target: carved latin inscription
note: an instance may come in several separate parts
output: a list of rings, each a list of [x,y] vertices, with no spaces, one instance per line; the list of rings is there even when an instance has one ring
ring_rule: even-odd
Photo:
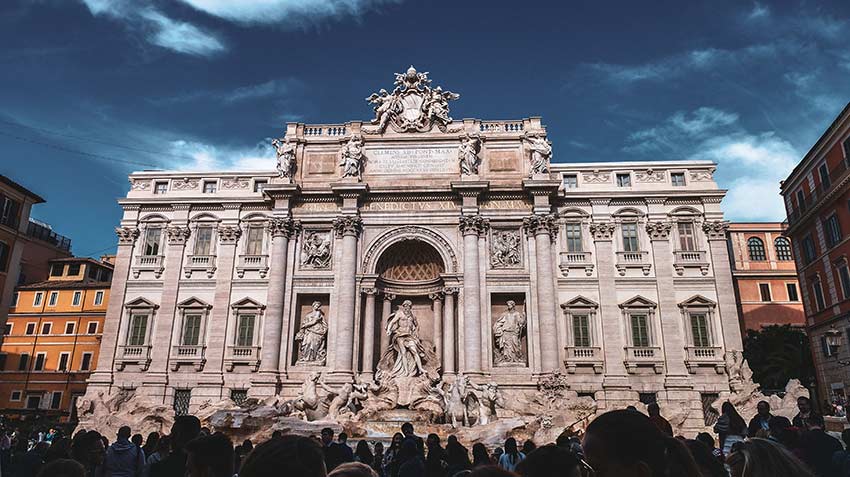
[[[431,174],[459,174],[458,151],[456,147],[421,147],[419,148],[378,148],[366,150],[366,173],[374,175],[408,175]]]

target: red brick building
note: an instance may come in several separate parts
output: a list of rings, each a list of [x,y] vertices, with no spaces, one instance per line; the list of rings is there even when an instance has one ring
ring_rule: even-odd
[[[805,316],[800,294],[791,240],[783,234],[785,228],[782,223],[730,223],[728,234],[733,279],[743,335],[748,330],[757,330],[770,325],[789,325],[802,328],[805,326]]]
[[[792,241],[796,262],[801,294],[805,308],[807,331],[811,340],[821,403],[828,398],[844,398],[850,385],[850,368],[839,361],[850,359],[850,265],[850,168],[850,104],[848,104],[783,183],[781,189],[788,215],[788,234]],[[830,345],[827,338],[831,336],[836,340]]]

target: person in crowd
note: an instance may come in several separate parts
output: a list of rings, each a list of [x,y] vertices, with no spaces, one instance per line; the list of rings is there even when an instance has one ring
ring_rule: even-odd
[[[725,401],[721,407],[721,414],[717,422],[714,427],[714,431],[718,434],[719,438],[720,446],[723,456],[728,456],[731,450],[732,445],[745,439],[747,431],[747,425],[730,401]]]
[[[145,463],[145,458],[144,453],[139,446],[130,441],[131,429],[127,426],[123,426],[118,430],[117,439],[107,450],[104,462],[104,476],[109,477],[141,477]]]
[[[326,477],[327,473],[324,461],[324,454],[322,448],[314,439],[293,435],[284,435],[277,439],[271,439],[257,446],[246,458],[240,470],[239,477],[278,477],[282,476],[315,477]]]
[[[841,435],[845,448],[834,453],[831,459],[831,462],[833,470],[833,475],[840,477],[850,477],[850,428],[843,430]]]
[[[807,429],[807,421],[813,416],[819,415],[811,409],[811,401],[808,397],[800,396],[797,400],[798,413],[793,417],[792,422],[793,426],[803,430]]]
[[[516,473],[523,477],[582,477],[582,465],[580,460],[566,448],[552,444],[548,444],[537,448],[516,466]]]
[[[824,429],[825,425],[823,416],[815,414],[811,414],[807,420],[808,427],[806,432],[802,434],[800,443],[803,453],[803,460],[810,468],[816,476],[823,477],[827,477],[832,475],[832,457],[837,452],[843,450],[843,446],[839,440],[827,434]]]
[[[472,466],[467,448],[460,443],[455,435],[451,435],[447,440],[446,450],[447,474],[451,476],[463,471],[470,470]]]
[[[50,444],[42,440],[36,443],[21,459],[18,467],[19,471],[19,475],[26,476],[32,476],[37,475],[45,462],[46,454]]]
[[[353,451],[347,442],[348,436],[345,432],[341,432],[338,436],[338,443],[341,447],[341,448],[345,455],[345,459],[344,462],[351,462],[355,461],[355,457]]]
[[[36,477],[86,477],[86,471],[82,464],[74,460],[64,458],[62,459],[58,459],[44,465],[39,473]]]
[[[679,476],[683,477],[690,476],[700,476],[700,471],[693,456],[685,443],[685,439],[664,436],[665,454],[666,467],[664,476]]]
[[[330,477],[378,477],[378,474],[370,466],[360,462],[343,463],[327,475]]]
[[[427,477],[440,477],[445,475],[446,469],[448,467],[446,451],[442,447],[438,434],[431,433],[426,438],[425,443],[427,450],[427,456],[425,462],[425,471]]]
[[[403,441],[398,456],[398,467],[391,477],[425,477],[425,462],[415,440],[407,437]]]
[[[146,459],[155,452],[157,451],[160,435],[158,432],[154,431],[150,432],[142,447],[143,452],[144,451]]]
[[[504,453],[504,452],[503,448],[499,447],[495,447],[493,451],[491,458],[491,459],[494,463],[498,465],[498,463],[501,457]]]
[[[374,455],[370,449],[368,442],[366,440],[362,440],[357,443],[356,448],[354,453],[354,457],[355,461],[371,466],[374,459]]]
[[[282,437],[283,435],[282,431],[280,430],[274,430],[272,433],[271,437],[272,439],[276,439]]]
[[[189,415],[176,416],[170,432],[170,446],[171,452],[165,458],[151,466],[150,471],[150,477],[183,477],[185,473],[187,456],[184,449],[187,443],[199,436],[201,428],[200,421],[197,417]]]
[[[321,439],[323,446],[323,450],[325,458],[326,469],[329,471],[334,469],[340,464],[353,461],[353,453],[349,447],[341,442],[333,442],[334,434],[332,428],[324,428],[321,432]]]
[[[186,469],[189,476],[194,477],[231,477],[232,475],[234,453],[232,441],[224,434],[218,432],[208,436],[201,436],[187,443],[185,449],[187,457],[186,462]]]
[[[12,434],[10,430],[6,429],[2,429],[0,432],[0,470],[9,468],[11,464],[11,456],[13,443],[12,442]]]
[[[494,465],[494,464],[484,444],[479,442],[474,444],[472,448],[472,455],[473,463],[472,461],[473,468],[476,468],[484,466],[490,466]]]
[[[45,464],[60,459],[70,459],[71,457],[70,451],[71,441],[66,437],[55,437],[46,454],[45,459]]]
[[[506,470],[496,465],[488,465],[475,468],[465,476],[472,477],[517,477],[518,474]]]
[[[589,424],[584,435],[583,444],[585,459],[596,475],[661,477],[674,474],[667,473],[672,468],[692,468],[696,465],[687,453],[680,455],[674,446],[678,440],[674,438],[665,437],[645,414],[625,410],[614,410],[600,415]]]
[[[814,475],[805,465],[790,452],[782,446],[769,440],[760,438],[754,438],[737,443],[733,452],[728,456],[726,461],[731,471],[731,477],[813,477]]]
[[[207,436],[211,435],[211,432],[209,428],[205,427],[201,427],[199,434],[201,436]]]
[[[398,457],[404,437],[402,433],[395,433],[393,436],[389,447],[385,453],[382,463],[382,473],[385,477],[389,477],[396,461]]]
[[[83,465],[87,477],[95,477],[100,475],[106,452],[106,448],[103,444],[102,436],[96,431],[89,431],[76,434],[72,442],[71,450],[73,459]]]
[[[48,432],[43,436],[43,440],[49,444],[52,444],[53,440],[57,437],[57,433],[56,429],[52,428],[50,428]]]
[[[665,435],[671,437],[673,436],[673,430],[671,425],[668,420],[663,417],[660,412],[660,407],[657,402],[652,402],[647,405],[647,412],[652,423]]]
[[[145,465],[143,472],[143,477],[150,477],[150,471],[153,465],[161,461],[168,456],[170,449],[170,435],[159,436],[157,442],[157,448],[146,458]]]
[[[699,476],[704,477],[729,477],[722,463],[713,453],[714,449],[701,440],[686,440],[684,443],[694,460],[696,465],[699,470]]]
[[[511,437],[505,440],[504,453],[500,458],[498,464],[501,467],[509,471],[514,471],[519,463],[526,457],[524,453],[518,450],[516,440]]]
[[[722,462],[722,451],[715,446],[715,439],[708,432],[702,432],[696,435],[696,440],[701,442],[705,444],[711,451],[712,456],[720,462]]]
[[[537,448],[536,444],[530,439],[527,439],[523,444],[522,449],[521,447],[521,452],[527,456]]]
[[[756,434],[760,431],[769,431],[769,424],[770,420],[773,416],[770,411],[771,411],[770,404],[766,401],[763,400],[758,402],[757,407],[757,413],[750,421],[748,425],[748,437],[757,437]]]
[[[405,422],[401,427],[401,431],[404,436],[404,439],[409,439],[414,441],[421,455],[424,457],[425,451],[424,443],[423,439],[415,434],[413,425],[409,422]]]
[[[143,436],[138,433],[131,436],[130,441],[138,447],[141,448],[143,443]]]

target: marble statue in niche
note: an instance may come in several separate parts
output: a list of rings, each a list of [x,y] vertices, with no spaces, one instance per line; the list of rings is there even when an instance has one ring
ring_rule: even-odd
[[[412,304],[411,300],[405,300],[399,309],[389,316],[386,332],[389,337],[389,346],[385,351],[382,360],[388,367],[385,378],[404,377],[413,377],[426,374],[424,363],[431,358],[419,335],[418,328],[418,321],[412,310]]]
[[[527,137],[528,142],[528,146],[531,152],[531,175],[549,173],[549,169],[552,153],[552,145],[541,135],[531,135]]]
[[[323,364],[326,356],[326,338],[328,327],[324,314],[321,310],[321,303],[316,301],[312,303],[312,310],[302,318],[300,327],[294,338],[296,342],[299,342],[297,363],[302,364]]]
[[[329,268],[331,259],[331,234],[328,232],[305,232],[305,236],[302,248],[301,264],[303,268],[321,269],[325,269]]]
[[[522,347],[522,339],[524,335],[526,327],[526,318],[523,312],[516,309],[516,304],[512,299],[506,302],[507,309],[498,319],[493,327],[495,351],[494,361],[498,365],[521,365],[525,364],[525,358]]]
[[[289,139],[274,139],[271,144],[276,148],[277,160],[277,166],[278,176],[282,178],[289,178],[293,175],[295,163],[295,156],[296,144],[292,143]]]
[[[343,147],[340,152],[340,160],[339,165],[342,169],[342,178],[347,178],[352,177],[359,180],[361,176],[363,157],[363,142],[360,136],[354,135]]]
[[[460,163],[460,168],[462,175],[477,175],[479,171],[480,159],[478,155],[481,147],[480,138],[468,134],[462,138],[460,146],[458,150],[458,156]]]
[[[507,230],[493,232],[491,251],[491,263],[494,268],[508,268],[520,266],[521,260],[521,240],[519,231]]]

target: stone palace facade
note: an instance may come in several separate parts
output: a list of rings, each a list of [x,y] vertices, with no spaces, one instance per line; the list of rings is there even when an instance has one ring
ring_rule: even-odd
[[[688,428],[703,427],[705,403],[728,394],[741,377],[741,339],[720,202],[724,195],[713,179],[715,164],[703,161],[658,162],[550,163],[553,151],[539,117],[510,121],[452,120],[448,115],[448,102],[459,96],[431,85],[428,77],[411,69],[397,77],[395,90],[371,95],[377,115],[373,121],[314,125],[288,123],[284,138],[273,141],[280,159],[265,172],[140,172],[130,175],[131,190],[119,203],[123,209],[113,283],[98,367],[90,380],[89,395],[131,392],[190,413],[207,401],[273,396],[302,397],[310,382],[375,393],[384,409],[428,409],[429,390],[462,376],[472,387],[493,383],[507,399],[539,393],[541,382],[554,383],[563,395],[593,400],[602,409],[655,400],[684,406]],[[522,414],[506,403],[495,413]]]

